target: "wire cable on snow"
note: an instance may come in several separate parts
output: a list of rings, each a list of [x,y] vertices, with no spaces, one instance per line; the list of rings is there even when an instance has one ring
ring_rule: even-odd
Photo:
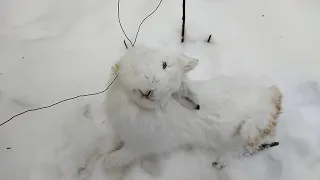
[[[142,25],[146,19],[147,19],[157,11],[163,0],[160,0],[159,4],[156,7],[150,14],[143,19],[139,25],[137,32],[135,36],[135,38],[133,44],[131,40],[130,40],[125,32],[120,19],[120,0],[118,0],[118,21],[122,31],[126,38],[130,43],[133,48],[135,44],[139,33]]]
[[[73,97],[62,100],[57,102],[50,105],[37,108],[27,110],[17,114],[11,117],[11,118],[4,122],[0,124],[0,126],[2,126],[10,121],[16,117],[26,113],[29,112],[33,111],[37,111],[43,109],[49,108],[64,102],[78,98],[83,97],[97,95],[103,93],[108,90],[111,85],[113,84],[117,77],[117,75],[113,80],[108,86],[107,88],[99,92],[86,94],[80,95]]]
[[[157,11],[157,10],[161,4],[162,2],[162,0],[160,0],[159,4],[157,6],[153,12],[152,12],[142,20],[138,28],[135,38],[133,45],[134,46],[136,42],[137,38],[138,35],[142,24],[144,23],[144,21]]]
[[[107,91],[109,88],[114,82],[118,76],[116,76],[113,80],[108,86],[107,88],[101,91],[94,93],[85,94],[76,96],[59,101],[50,105],[32,109],[27,110],[17,114],[11,117],[11,118],[0,124],[0,127],[4,125],[12,120],[17,117],[24,114],[29,112],[36,111],[43,109],[49,108],[64,102],[76,99],[82,97],[98,95],[103,93]],[[138,28],[135,38],[134,43],[129,39],[124,30],[120,19],[120,0],[118,0],[118,20],[123,33],[132,46],[133,48],[135,44],[141,27],[145,20],[155,13],[161,4],[162,2],[162,0],[160,0],[159,4],[157,6],[154,11],[153,11],[147,16],[142,20]]]

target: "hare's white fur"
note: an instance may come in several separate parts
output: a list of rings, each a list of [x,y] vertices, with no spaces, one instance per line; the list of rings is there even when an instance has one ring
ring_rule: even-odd
[[[191,145],[195,147],[209,148],[218,151],[222,157],[232,151],[237,151],[247,145],[258,146],[261,142],[273,137],[275,133],[276,120],[281,110],[281,100],[282,96],[277,86],[265,87],[260,85],[256,82],[234,77],[222,76],[203,81],[186,81],[185,75],[198,64],[198,60],[189,57],[182,54],[176,54],[142,46],[136,46],[128,51],[116,64],[121,68],[116,72],[118,77],[108,91],[105,106],[107,116],[117,136],[115,140],[115,146],[121,141],[125,142],[123,147],[108,154],[105,160],[106,168],[122,167],[139,158],[169,152],[186,145]],[[191,109],[181,105],[173,93],[185,92],[179,88],[187,88],[193,93],[197,95],[194,100],[200,104],[200,110]],[[147,98],[142,94],[152,89],[152,95]],[[163,70],[163,62],[168,66]]]

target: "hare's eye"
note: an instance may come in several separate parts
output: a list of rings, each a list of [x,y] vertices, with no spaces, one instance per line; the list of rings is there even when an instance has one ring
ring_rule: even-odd
[[[162,64],[163,69],[166,69],[167,68],[167,64],[168,63],[164,62]]]

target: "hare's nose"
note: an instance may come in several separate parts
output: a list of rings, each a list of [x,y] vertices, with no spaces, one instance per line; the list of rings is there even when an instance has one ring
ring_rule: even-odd
[[[153,91],[154,90],[148,90],[146,94],[144,94],[148,97],[150,97],[152,95]]]

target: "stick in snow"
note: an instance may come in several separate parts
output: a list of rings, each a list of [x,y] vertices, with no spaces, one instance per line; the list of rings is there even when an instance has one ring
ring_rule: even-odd
[[[183,9],[182,22],[182,26],[181,39],[181,43],[185,42],[184,41],[185,29],[185,0],[183,0],[183,5],[182,3]]]
[[[127,50],[128,48],[128,47],[125,40],[124,39],[124,44],[126,48]]]
[[[207,40],[207,43],[211,43],[210,42],[212,35],[213,34],[210,34]]]

